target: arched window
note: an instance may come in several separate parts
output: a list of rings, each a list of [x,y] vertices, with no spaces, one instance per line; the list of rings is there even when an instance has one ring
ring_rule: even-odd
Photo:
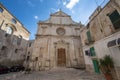
[[[17,23],[16,19],[12,18],[11,20],[15,25]]]
[[[18,38],[22,39],[22,37],[23,36],[19,35]]]
[[[6,29],[6,33],[9,34],[13,34],[13,29],[9,26],[7,26]]]

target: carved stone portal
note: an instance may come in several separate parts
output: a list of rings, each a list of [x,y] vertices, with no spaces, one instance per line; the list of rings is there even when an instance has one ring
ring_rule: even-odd
[[[70,65],[70,55],[68,51],[69,51],[69,43],[66,43],[66,42],[62,40],[55,43],[55,56],[56,54],[55,58],[56,56],[55,64],[56,66],[63,67],[69,67]]]
[[[64,66],[66,66],[66,56],[65,49],[64,48],[60,48],[59,50],[58,48],[58,55],[57,59],[58,57],[57,62],[57,66],[61,66],[59,67]]]

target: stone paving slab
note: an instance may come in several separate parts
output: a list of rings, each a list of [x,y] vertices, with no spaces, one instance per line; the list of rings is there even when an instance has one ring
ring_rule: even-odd
[[[13,73],[2,75],[0,75],[0,80],[105,80],[103,76],[99,74],[91,73],[87,72],[83,70],[68,68],[56,68],[49,71],[46,71],[32,72],[29,74],[24,74],[23,72]]]

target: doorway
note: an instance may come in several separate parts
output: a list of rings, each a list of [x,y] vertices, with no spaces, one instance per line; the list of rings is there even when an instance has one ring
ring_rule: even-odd
[[[96,73],[100,73],[98,62],[97,60],[91,60],[93,61],[94,69]]]
[[[57,59],[58,57],[57,62],[57,66],[62,67],[66,66],[66,56],[65,49],[64,48],[60,48],[59,50],[58,48],[58,52]]]

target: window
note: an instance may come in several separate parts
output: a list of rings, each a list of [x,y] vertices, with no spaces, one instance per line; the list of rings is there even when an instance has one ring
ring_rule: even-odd
[[[87,31],[87,34],[86,32],[88,40],[91,41],[92,40],[91,37],[90,31]]]
[[[85,51],[85,55],[88,56],[96,56],[96,55],[94,47],[89,48],[91,49]]]
[[[90,50],[86,50],[85,53],[86,54],[84,55],[91,56]]]
[[[17,22],[13,17],[11,21],[16,24]]]
[[[2,46],[1,50],[5,50],[6,48],[6,46]]]
[[[28,52],[28,55],[30,55],[30,52]]]
[[[5,37],[8,37],[8,34],[6,32]]]
[[[0,13],[4,12],[3,11],[3,10],[0,6]]]
[[[91,56],[96,56],[94,47],[92,47],[90,48]]]
[[[38,61],[38,57],[35,57],[35,61]]]
[[[31,43],[29,43],[29,47],[31,47]]]
[[[18,49],[15,49],[15,53],[19,52],[18,51]]]
[[[30,59],[30,55],[29,57],[28,55],[26,60],[28,61]]]
[[[20,36],[19,34],[18,38],[22,38],[21,34]]]
[[[13,29],[9,26],[7,26],[6,29],[6,33],[8,34],[12,34],[13,33]]]
[[[20,45],[22,40],[22,36],[20,34],[17,39],[17,45]]]
[[[119,29],[120,27],[120,15],[116,9],[112,14],[109,15],[109,17],[115,29]]]

